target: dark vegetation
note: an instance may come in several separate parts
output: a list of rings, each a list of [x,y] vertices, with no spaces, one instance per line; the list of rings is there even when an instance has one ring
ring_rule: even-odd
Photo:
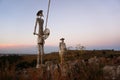
[[[85,80],[106,80],[102,78],[104,77],[103,76],[101,68],[105,65],[120,65],[120,61],[115,59],[118,57],[120,57],[120,51],[108,50],[85,50],[81,51],[77,50],[67,50],[64,56],[64,63],[68,64],[70,62],[72,63],[78,61],[76,65],[70,70],[67,68],[69,72],[68,71],[69,76],[63,79],[59,78],[60,79],[53,79],[56,80],[68,80],[68,78],[70,78],[69,80],[80,80],[78,79]],[[0,80],[24,80],[26,79],[22,78],[22,75],[20,71],[30,70],[32,71],[28,73],[31,75],[39,74],[39,70],[40,69],[36,70],[36,61],[37,55],[9,55],[7,56],[3,55],[1,56],[0,57]],[[58,52],[52,52],[54,53],[46,54],[44,56],[44,63],[50,61],[54,64],[58,64],[60,63],[59,56]],[[86,66],[78,62],[84,60],[86,62],[91,58],[96,56],[98,58],[103,59],[99,66],[97,65],[91,64],[93,65]],[[44,78],[39,79],[37,78],[36,80],[52,80],[49,75],[49,79],[42,79]],[[31,80],[35,80],[33,76]],[[54,74],[57,75],[57,74],[58,73]],[[71,72],[72,72],[72,76],[71,73]],[[19,78],[18,76],[19,74]],[[79,75],[80,74],[82,75]],[[78,77],[75,77],[76,76]]]

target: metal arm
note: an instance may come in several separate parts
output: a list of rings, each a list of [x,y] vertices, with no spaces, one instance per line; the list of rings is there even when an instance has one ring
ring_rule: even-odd
[[[36,31],[37,23],[37,18],[36,20],[34,30],[33,34],[36,35]]]

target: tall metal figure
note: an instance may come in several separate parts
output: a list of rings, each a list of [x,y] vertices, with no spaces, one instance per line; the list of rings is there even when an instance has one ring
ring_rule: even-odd
[[[44,24],[43,15],[43,10],[39,10],[36,15],[37,16],[35,24],[35,26],[33,34],[38,36],[38,41],[37,42],[38,46],[38,50],[37,63],[36,68],[39,68],[40,66],[40,56],[41,58],[41,64],[43,64],[44,51],[44,47],[45,39],[47,39],[50,34],[50,32],[49,28],[47,28],[48,19],[50,4],[51,0],[49,0],[48,4],[48,8],[46,18],[45,29],[43,29]],[[39,27],[38,26],[38,31],[36,34],[37,23]]]
[[[43,10],[41,10],[37,12],[36,16],[37,16],[35,24],[34,33],[33,34],[38,36],[38,41],[37,42],[38,46],[38,50],[37,63],[36,68],[39,68],[40,64],[40,56],[41,58],[41,64],[43,64],[43,60],[44,50],[44,42],[45,44],[44,38],[44,34],[43,27],[44,21],[42,17],[43,17]],[[36,33],[37,23],[39,25],[38,29],[38,33]]]
[[[59,39],[62,41],[59,43],[59,54],[61,62],[61,64],[62,64],[64,60],[63,56],[65,52],[67,49],[66,50],[66,45],[64,41],[64,38]]]

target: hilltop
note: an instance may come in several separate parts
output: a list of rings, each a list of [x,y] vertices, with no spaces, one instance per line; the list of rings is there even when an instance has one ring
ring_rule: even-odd
[[[54,52],[47,54],[44,55],[44,65],[43,65],[38,69],[36,69],[36,59],[37,55],[10,55],[4,56],[4,55],[0,57],[0,80],[26,80],[30,78],[32,80],[70,80],[91,80],[101,80],[114,79],[118,80],[120,77],[119,78],[120,72],[120,51],[108,50],[82,50],[84,51],[76,50],[68,50],[64,55],[64,63],[62,64],[60,64],[60,60],[58,52]],[[113,73],[113,72],[117,72],[117,74]],[[107,70],[106,71],[106,66],[107,66]],[[116,70],[113,71],[113,68],[114,69]],[[109,71],[108,73],[107,71],[108,69]],[[112,73],[111,71],[112,70]]]

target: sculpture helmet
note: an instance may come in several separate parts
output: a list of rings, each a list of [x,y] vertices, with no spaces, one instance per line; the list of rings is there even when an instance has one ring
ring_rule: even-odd
[[[36,15],[39,16],[43,16],[43,10],[39,10]]]

